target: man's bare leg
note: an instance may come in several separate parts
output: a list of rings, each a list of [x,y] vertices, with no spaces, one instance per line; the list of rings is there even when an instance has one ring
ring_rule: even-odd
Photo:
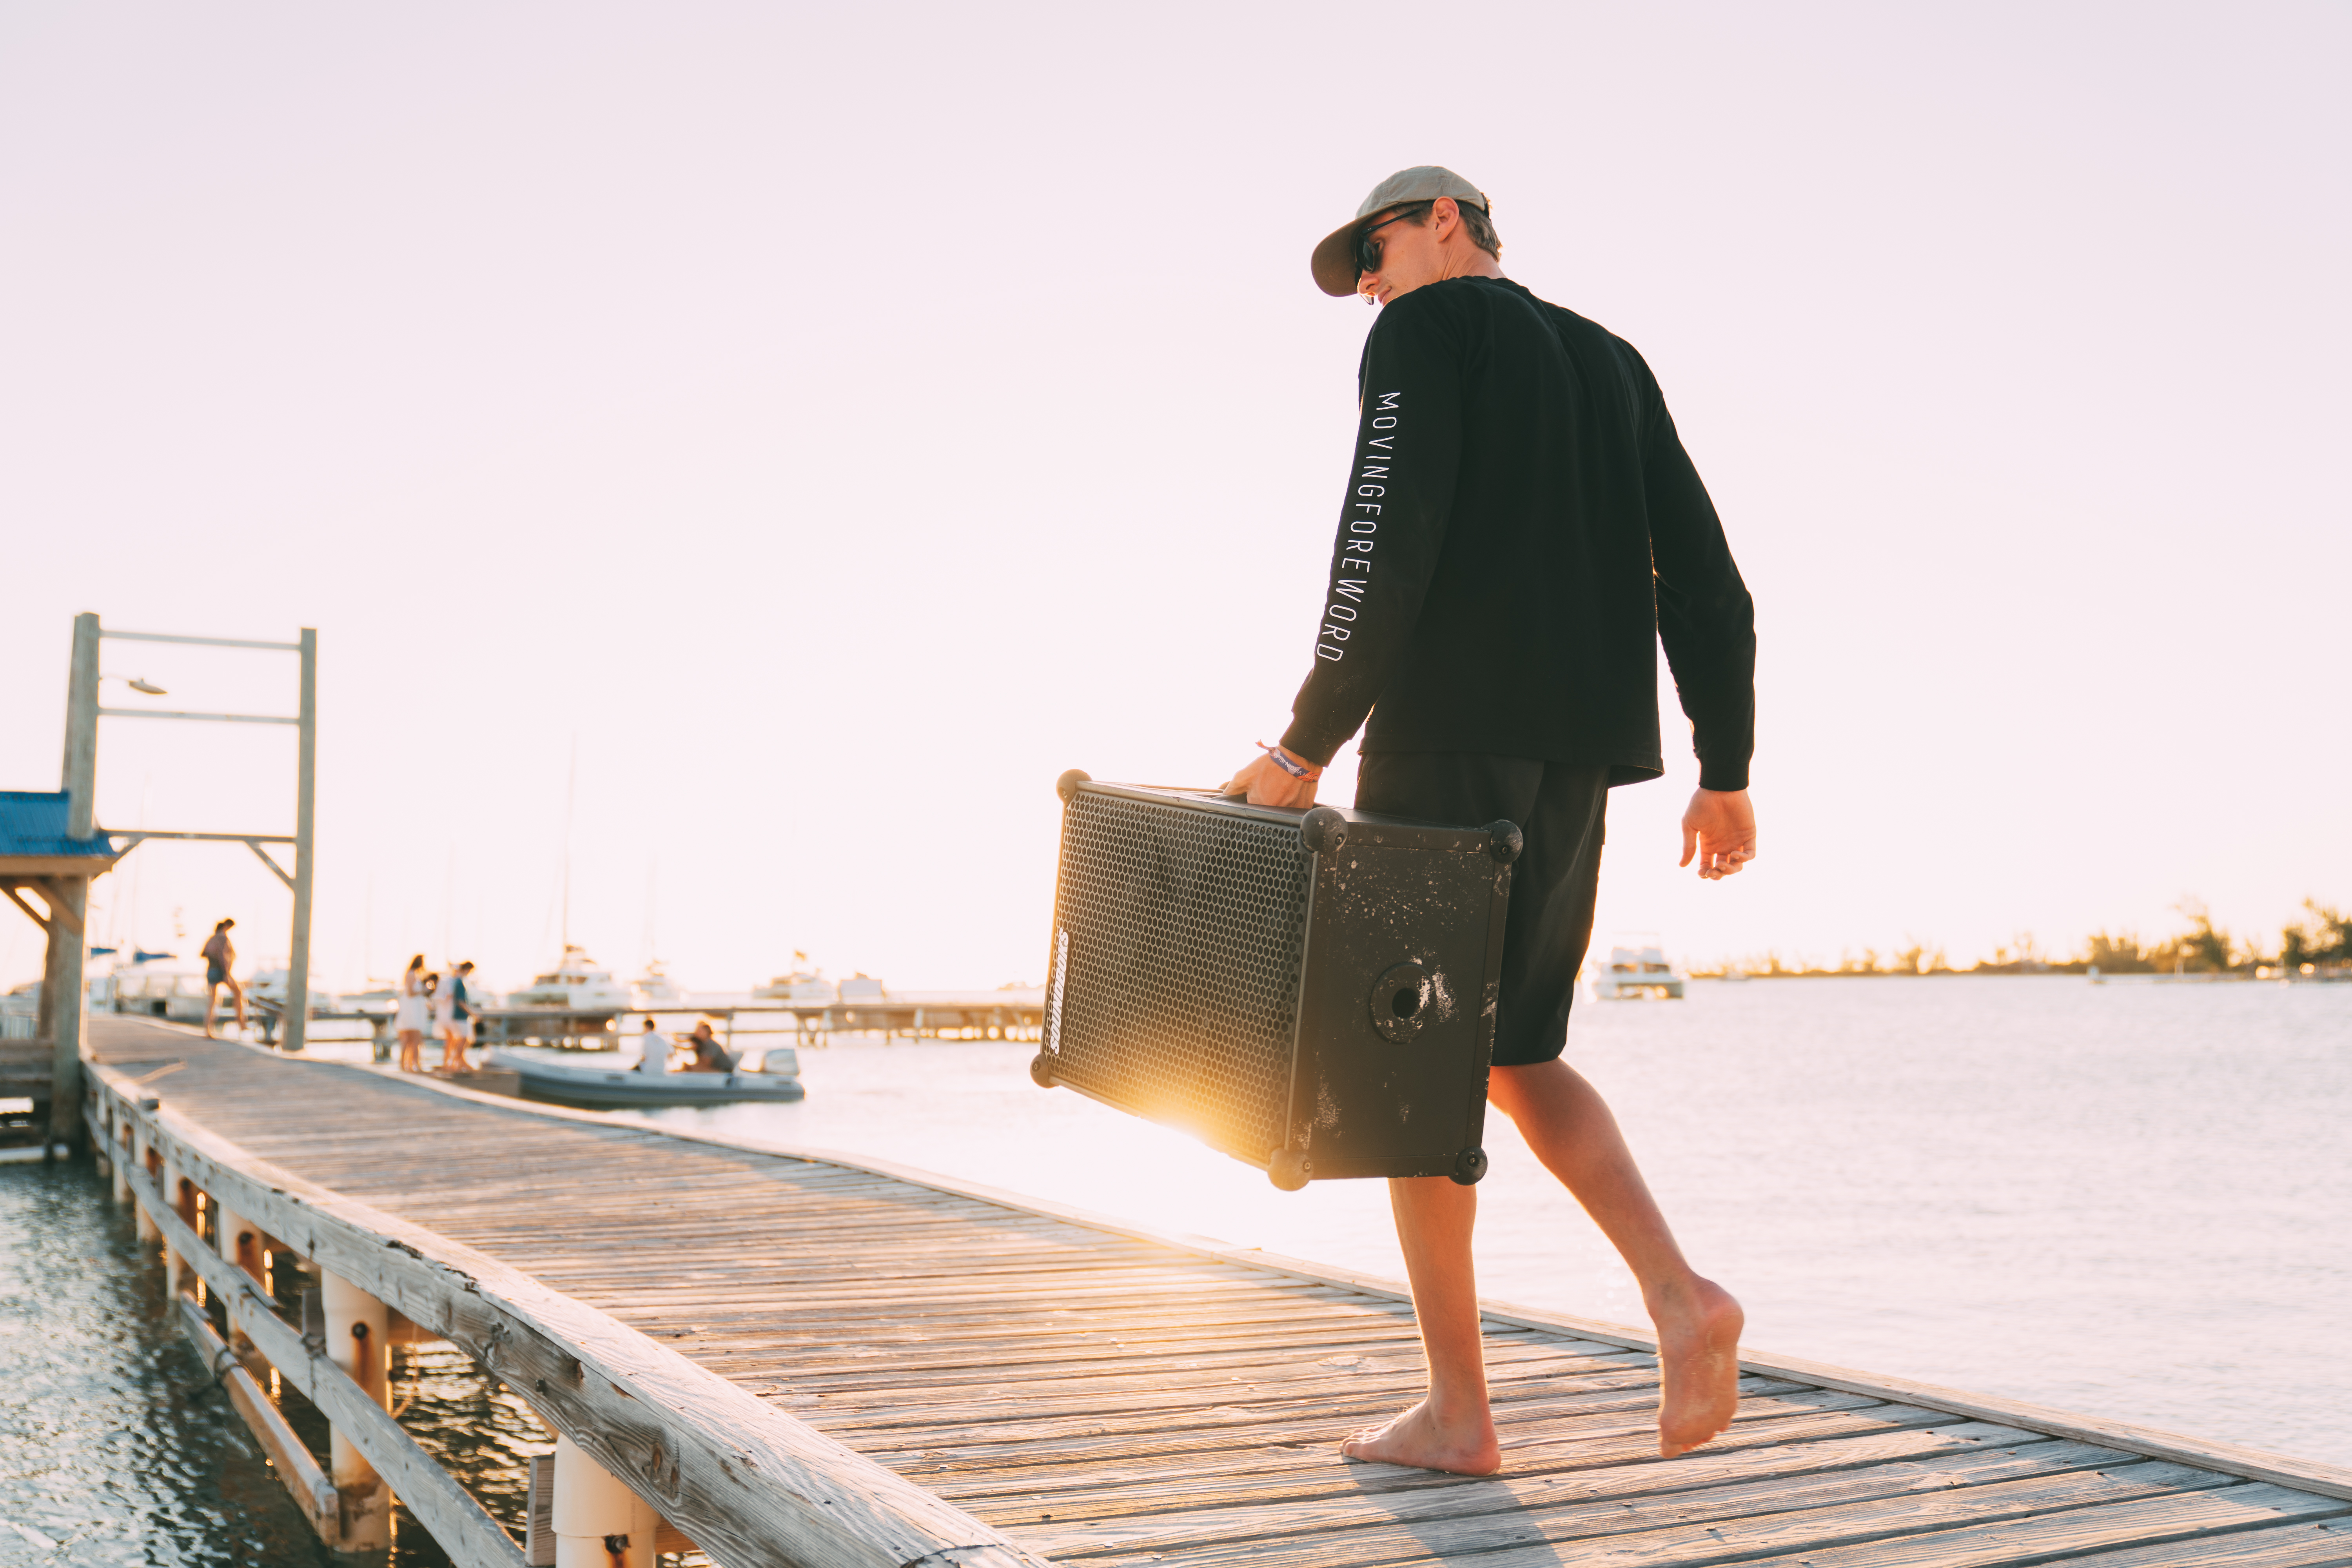
[[[217,984],[208,984],[206,1013],[204,1019],[204,1035],[206,1039],[215,1038],[215,1029],[219,987]]]
[[[1412,1289],[1416,1320],[1430,1373],[1430,1392],[1423,1401],[1381,1426],[1359,1430],[1341,1445],[1346,1457],[1474,1475],[1490,1474],[1499,1466],[1499,1452],[1488,1403],[1472,1251],[1476,1191],[1443,1177],[1391,1180],[1391,1204]]]
[[[1490,1101],[1511,1118],[1528,1144],[1573,1194],[1618,1250],[1635,1277],[1659,1336],[1663,1384],[1658,1424],[1661,1453],[1671,1458],[1718,1436],[1730,1422],[1737,1404],[1737,1343],[1745,1320],[1737,1301],[1724,1289],[1696,1274],[1681,1252],[1604,1100],[1591,1085],[1562,1061],[1492,1069]]]

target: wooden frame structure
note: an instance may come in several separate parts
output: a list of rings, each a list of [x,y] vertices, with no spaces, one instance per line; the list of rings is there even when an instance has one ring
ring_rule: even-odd
[[[0,1063],[0,1072],[17,1092],[49,1106],[44,1150],[79,1142],[83,1022],[85,1017],[84,969],[88,945],[85,925],[90,881],[114,866],[121,856],[94,827],[94,788],[100,631],[97,616],[86,613],[76,617],[70,659],[62,777],[62,838],[29,854],[0,854],[0,890],[47,933],[47,946],[33,1048],[10,1050]],[[37,911],[24,895],[33,891],[44,907]],[[42,1044],[47,1046],[46,1065],[40,1059]]]
[[[297,773],[297,823],[293,835],[138,830],[100,834],[107,838],[126,839],[123,854],[150,839],[241,842],[289,889],[293,902],[289,939],[284,1049],[304,1049],[308,1015],[315,835],[317,632],[301,627],[297,642],[278,642],[102,629],[95,614],[76,618],[77,672],[86,622],[92,647],[93,677],[85,688],[76,684],[68,709],[69,756],[77,726],[87,728],[94,776],[96,719],[103,717],[175,720],[204,722],[297,726],[299,731]],[[291,716],[186,711],[98,706],[94,646],[97,638],[298,654],[299,660],[298,712]],[[289,872],[263,847],[268,844],[291,844],[295,864]]]
[[[43,929],[48,939],[34,1044],[0,1047],[0,1093],[49,1103],[46,1144],[72,1146],[82,1134],[81,1047],[86,1019],[87,914],[90,881],[149,839],[243,842],[289,889],[293,899],[289,969],[289,1008],[285,1049],[300,1050],[304,1046],[310,968],[314,850],[316,748],[316,632],[304,627],[296,642],[280,643],[104,629],[97,614],[85,612],[75,618],[69,668],[62,779],[63,834],[41,853],[13,854],[0,842],[0,892]],[[93,820],[99,719],[108,716],[298,726],[297,826],[294,835],[154,831],[109,832]],[[293,716],[196,712],[100,706],[100,643],[110,639],[297,653],[300,659],[299,712]],[[292,845],[295,863],[290,872],[267,851],[268,844]]]

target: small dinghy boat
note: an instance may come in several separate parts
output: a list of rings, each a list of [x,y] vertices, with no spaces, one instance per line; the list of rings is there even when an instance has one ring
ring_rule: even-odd
[[[634,1060],[624,1066],[613,1060],[619,1053],[572,1053],[572,1060],[560,1060],[551,1052],[503,1047],[488,1052],[489,1067],[519,1073],[524,1097],[586,1109],[646,1109],[679,1105],[710,1105],[753,1101],[787,1102],[803,1100],[806,1091],[798,1078],[796,1054],[787,1047],[769,1050],[758,1071],[740,1069],[726,1072],[641,1070]]]

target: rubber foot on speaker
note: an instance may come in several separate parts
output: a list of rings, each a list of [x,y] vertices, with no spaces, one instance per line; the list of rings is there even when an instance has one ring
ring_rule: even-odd
[[[1335,853],[1344,846],[1348,833],[1348,820],[1342,813],[1328,805],[1318,805],[1309,810],[1300,821],[1301,842],[1311,853]]]
[[[1488,1165],[1487,1156],[1483,1148],[1473,1147],[1462,1150],[1458,1154],[1451,1178],[1456,1184],[1467,1186],[1475,1184],[1486,1172]]]
[[[1053,1063],[1050,1054],[1041,1051],[1033,1058],[1029,1069],[1033,1081],[1040,1087],[1050,1089],[1057,1086],[1053,1072]]]

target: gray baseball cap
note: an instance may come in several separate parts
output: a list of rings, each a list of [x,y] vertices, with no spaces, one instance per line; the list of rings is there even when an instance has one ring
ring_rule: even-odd
[[[1356,216],[1324,238],[1312,251],[1310,265],[1315,282],[1327,294],[1340,298],[1355,293],[1360,273],[1353,254],[1352,237],[1359,225],[1367,217],[1391,206],[1444,197],[1467,203],[1491,214],[1491,205],[1484,193],[1458,174],[1441,166],[1426,165],[1402,170],[1380,183],[1359,207]]]

